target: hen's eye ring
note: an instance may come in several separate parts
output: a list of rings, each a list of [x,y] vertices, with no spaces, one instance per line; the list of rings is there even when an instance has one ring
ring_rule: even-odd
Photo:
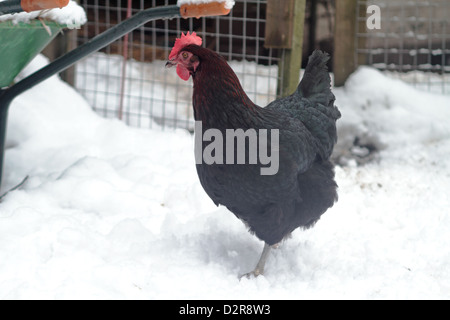
[[[182,55],[182,57],[186,59],[188,57],[188,53],[187,52],[183,52]]]

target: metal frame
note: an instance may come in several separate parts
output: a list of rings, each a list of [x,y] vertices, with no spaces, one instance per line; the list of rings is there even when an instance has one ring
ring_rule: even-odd
[[[7,88],[0,89],[0,185],[2,180],[3,172],[4,149],[5,147],[8,109],[15,98],[22,93],[54,75],[65,70],[81,59],[94,52],[106,46],[112,42],[120,38],[134,29],[150,21],[158,19],[168,19],[180,17],[180,10],[177,5],[170,6],[156,7],[141,11],[128,19],[107,30],[86,43],[61,57],[12,86]]]
[[[21,6],[20,1],[14,0],[10,0],[6,1],[0,2],[0,15],[10,14],[19,12],[23,11],[22,7]]]

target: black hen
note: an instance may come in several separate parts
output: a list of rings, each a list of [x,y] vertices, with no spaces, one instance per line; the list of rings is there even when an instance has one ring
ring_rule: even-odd
[[[193,102],[195,119],[202,123],[202,131],[195,134],[201,136],[210,129],[214,129],[225,137],[229,129],[255,130],[258,140],[266,132],[259,129],[268,129],[267,148],[278,155],[278,166],[274,166],[276,174],[262,175],[261,168],[267,168],[268,164],[260,160],[255,164],[249,164],[252,155],[249,144],[245,144],[245,164],[227,164],[227,159],[237,160],[239,149],[236,144],[233,149],[222,148],[223,156],[213,164],[197,163],[197,169],[201,184],[216,205],[224,205],[248,226],[249,230],[266,243],[263,252],[255,270],[249,274],[258,275],[263,273],[265,263],[270,247],[277,244],[298,227],[308,228],[315,224],[324,212],[333,205],[337,197],[333,166],[329,159],[337,139],[336,128],[336,121],[340,116],[340,112],[334,105],[335,98],[330,88],[330,79],[326,66],[329,56],[321,51],[315,51],[310,57],[303,77],[296,91],[292,95],[274,101],[264,108],[255,105],[244,92],[236,75],[223,58],[211,50],[200,47],[201,39],[194,34],[184,36],[175,46],[170,55],[167,65],[177,65],[177,73],[185,80],[192,76],[194,85]],[[201,151],[211,147],[211,142],[203,141]],[[278,129],[279,141],[272,139]],[[228,155],[232,149],[233,156]]]

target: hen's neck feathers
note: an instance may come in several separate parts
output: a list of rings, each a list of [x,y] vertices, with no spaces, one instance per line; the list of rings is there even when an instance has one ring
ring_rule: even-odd
[[[202,121],[204,125],[215,126],[228,126],[239,127],[251,125],[251,122],[255,120],[259,107],[253,103],[244,91],[236,75],[223,57],[212,51],[192,44],[185,49],[198,56],[200,60],[200,64],[193,76],[194,87],[193,98],[194,115],[196,120]]]

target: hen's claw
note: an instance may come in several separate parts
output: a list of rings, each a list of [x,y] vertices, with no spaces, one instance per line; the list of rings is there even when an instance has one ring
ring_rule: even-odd
[[[248,279],[249,279],[253,276],[255,278],[259,276],[259,275],[263,275],[263,270],[255,269],[254,271],[240,275],[239,277],[239,281],[240,280],[245,277]]]

